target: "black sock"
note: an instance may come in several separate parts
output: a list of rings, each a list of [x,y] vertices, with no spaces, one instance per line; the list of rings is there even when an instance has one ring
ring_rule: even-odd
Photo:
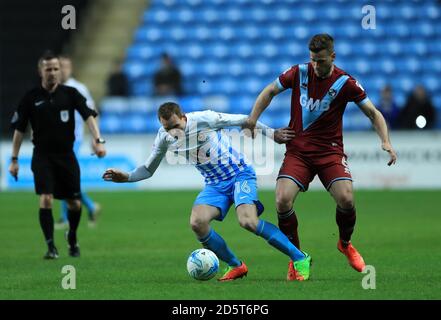
[[[68,239],[69,245],[73,246],[77,244],[77,239],[76,232],[80,222],[81,213],[81,209],[79,210],[68,210],[68,216],[69,226]]]
[[[294,244],[300,251],[300,245],[298,233],[298,222],[295,211],[294,212],[293,208],[289,210],[290,211],[280,213],[279,211],[278,214],[278,224],[279,228],[288,238],[292,244]]]
[[[336,214],[336,221],[339,228],[339,234],[342,241],[343,245],[347,245],[351,238],[352,233],[353,233],[356,221],[356,212],[355,207],[348,209],[344,209],[338,206],[337,205]]]
[[[39,208],[39,217],[40,225],[44,235],[47,244],[49,249],[53,249],[55,247],[54,242],[54,222],[52,213],[52,209]]]

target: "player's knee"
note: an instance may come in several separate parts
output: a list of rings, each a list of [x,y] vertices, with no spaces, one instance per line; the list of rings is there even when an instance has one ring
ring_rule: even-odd
[[[200,214],[198,212],[192,211],[190,222],[191,229],[197,234],[200,234],[205,232],[209,227],[209,221]]]
[[[81,201],[79,200],[66,200],[67,205],[68,209],[68,210],[75,211],[79,211],[81,208]]]
[[[338,206],[339,206],[344,209],[350,209],[354,207],[354,201],[353,196],[351,192],[347,192],[338,197],[337,202]]]
[[[278,212],[284,212],[290,210],[292,206],[293,198],[290,194],[284,191],[280,191],[276,192],[276,205]]]
[[[40,207],[45,209],[49,209],[52,208],[53,200],[53,196],[50,194],[44,194],[40,196]]]
[[[258,220],[257,213],[253,209],[240,206],[239,206],[237,211],[239,224],[241,227],[249,231],[254,232],[255,232],[257,228]]]
[[[257,227],[257,219],[249,218],[251,217],[247,217],[245,218],[239,219],[239,223],[241,227],[249,231],[254,233],[256,231]]]

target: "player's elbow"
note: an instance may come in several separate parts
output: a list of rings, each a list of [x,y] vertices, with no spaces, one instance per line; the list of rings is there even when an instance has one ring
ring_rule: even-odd
[[[387,124],[385,119],[381,112],[378,110],[376,110],[374,117],[373,115],[372,124],[373,124],[375,128],[387,128]]]
[[[370,109],[366,114],[366,115],[369,119],[374,126],[382,116],[380,112],[376,109]]]

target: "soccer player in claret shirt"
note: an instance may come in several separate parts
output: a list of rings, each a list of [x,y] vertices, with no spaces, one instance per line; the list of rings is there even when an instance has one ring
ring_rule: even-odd
[[[159,106],[158,117],[162,125],[157,134],[152,152],[145,164],[130,172],[125,172],[112,168],[106,170],[102,177],[107,181],[120,182],[134,182],[150,178],[155,172],[167,151],[183,156],[189,163],[195,165],[205,179],[205,187],[195,200],[191,213],[190,224],[200,243],[205,247],[213,251],[220,259],[229,265],[219,281],[230,281],[245,276],[248,271],[247,266],[235,256],[221,236],[209,225],[213,219],[223,221],[230,207],[234,203],[239,222],[242,227],[265,239],[271,245],[292,259],[297,271],[295,280],[301,281],[308,280],[310,267],[311,257],[303,252],[299,251],[279,229],[269,222],[263,220],[258,217],[263,211],[263,207],[258,198],[255,172],[252,166],[241,153],[237,152],[232,146],[228,136],[220,129],[233,126],[241,126],[248,116],[219,113],[210,110],[183,114],[177,103],[169,102]],[[273,130],[260,123],[256,123],[264,135],[272,136],[277,143],[284,143],[293,137],[290,130],[282,129]]]
[[[386,123],[382,115],[370,101],[361,85],[343,70],[334,65],[335,56],[333,38],[327,34],[319,34],[312,37],[309,43],[310,62],[293,66],[280,75],[275,81],[264,88],[257,98],[249,117],[243,127],[253,129],[259,117],[275,96],[287,89],[292,89],[291,104],[291,118],[288,126],[295,131],[295,136],[287,145],[285,157],[277,178],[276,191],[276,202],[279,227],[298,248],[300,247],[297,229],[298,223],[293,207],[293,203],[300,190],[305,192],[313,178],[318,175],[323,185],[336,202],[336,220],[339,230],[338,250],[346,256],[350,265],[360,273],[366,265],[363,258],[350,242],[356,220],[356,212],[354,204],[352,180],[343,146],[342,129],[342,117],[348,102],[355,102],[370,120],[380,138],[382,149],[390,154],[389,166],[396,162],[396,154],[390,142]],[[288,279],[295,277],[295,269],[290,261],[288,271]]]

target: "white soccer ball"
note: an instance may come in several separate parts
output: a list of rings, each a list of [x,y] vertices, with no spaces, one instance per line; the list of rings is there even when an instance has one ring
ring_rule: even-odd
[[[219,261],[215,253],[210,250],[206,249],[197,249],[190,254],[187,261],[187,271],[191,277],[197,280],[209,280],[215,276],[219,269]]]

